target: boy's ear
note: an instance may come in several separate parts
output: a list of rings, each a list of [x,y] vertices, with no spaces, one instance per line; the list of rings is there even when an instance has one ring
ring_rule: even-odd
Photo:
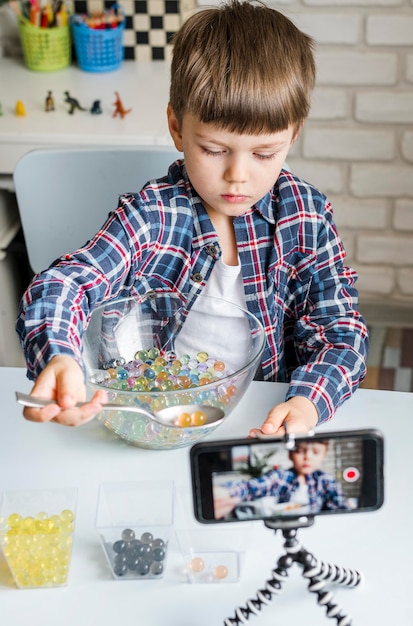
[[[178,151],[183,152],[182,143],[182,135],[179,123],[175,114],[170,104],[168,104],[167,111],[167,115],[169,131],[174,142],[175,147]]]
[[[292,139],[292,143],[294,143],[299,137],[304,124],[304,121],[302,121],[296,130],[294,135]]]

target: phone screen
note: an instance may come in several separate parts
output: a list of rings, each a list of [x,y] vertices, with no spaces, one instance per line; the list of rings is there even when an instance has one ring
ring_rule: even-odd
[[[383,439],[379,432],[372,430],[318,434],[310,437],[296,437],[293,448],[287,449],[284,439],[258,440],[247,439],[196,444],[191,451],[191,464],[195,517],[202,522],[228,522],[252,520],[270,520],[338,513],[346,513],[377,510],[383,503]]]

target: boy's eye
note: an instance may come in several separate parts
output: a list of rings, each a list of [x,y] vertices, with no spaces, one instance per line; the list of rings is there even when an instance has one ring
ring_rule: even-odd
[[[225,152],[222,150],[213,150],[203,147],[202,146],[202,150],[205,154],[213,156],[218,156],[223,154]]]
[[[254,156],[262,160],[270,160],[275,158],[275,153],[268,154],[254,153]]]

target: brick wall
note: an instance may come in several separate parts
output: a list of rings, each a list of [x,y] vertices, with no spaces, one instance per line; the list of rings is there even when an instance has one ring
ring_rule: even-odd
[[[310,117],[288,160],[294,172],[315,184],[327,194],[333,205],[337,224],[346,247],[348,262],[359,271],[360,301],[413,306],[413,0],[277,0],[269,3],[291,17],[297,26],[312,36],[317,42],[316,52],[318,76]]]
[[[361,301],[413,308],[413,0],[267,0],[270,4],[285,13],[303,30],[315,38],[317,45],[316,51],[318,75],[310,117],[289,157],[289,164],[296,173],[316,185],[328,195],[334,207],[336,220],[347,251],[348,262],[358,270]],[[0,46],[5,39],[11,49],[13,40],[10,24],[2,25],[0,20]],[[181,0],[187,13],[194,0]],[[127,14],[135,6],[131,0],[125,0]],[[198,4],[216,4],[219,0],[198,0]]]

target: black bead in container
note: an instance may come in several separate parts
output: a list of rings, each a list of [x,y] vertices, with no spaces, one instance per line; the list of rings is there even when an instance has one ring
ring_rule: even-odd
[[[123,577],[132,578],[158,578],[163,575],[167,553],[167,543],[160,537],[154,537],[151,532],[147,531],[141,533],[138,539],[134,530],[129,528],[123,530],[119,539],[112,543],[105,543],[105,548],[114,573],[115,577],[119,578]]]

